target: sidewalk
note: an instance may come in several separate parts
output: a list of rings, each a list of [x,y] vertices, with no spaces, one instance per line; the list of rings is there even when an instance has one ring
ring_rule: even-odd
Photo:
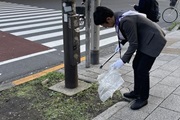
[[[151,70],[150,75],[150,96],[148,100],[148,105],[139,110],[134,111],[129,108],[129,107],[131,103],[123,101],[116,104],[111,107],[93,119],[94,120],[180,120],[180,64],[180,31],[178,30],[168,33],[167,32],[166,39],[167,37],[167,42],[166,46],[160,55],[157,59]],[[107,57],[100,58],[100,64],[98,65],[93,65],[89,68],[85,68],[85,62],[80,63],[78,67],[79,79],[80,79],[91,82],[95,82],[98,75],[108,70],[109,66],[116,60],[119,58],[119,54],[117,54],[101,69],[99,69],[99,66],[111,55],[105,56]],[[119,71],[125,81],[123,85],[120,89],[121,93],[128,92],[126,91],[132,90],[133,86],[133,71],[131,66],[132,62],[132,60],[129,64],[125,64]]]

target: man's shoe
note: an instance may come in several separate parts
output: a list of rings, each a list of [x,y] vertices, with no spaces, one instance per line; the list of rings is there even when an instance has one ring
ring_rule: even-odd
[[[123,96],[127,98],[134,99],[136,99],[140,96],[138,95],[137,95],[133,92],[135,91],[132,91],[128,93],[124,93]]]
[[[139,109],[148,104],[148,101],[146,100],[136,99],[134,103],[132,104],[130,108],[133,110],[135,110]]]

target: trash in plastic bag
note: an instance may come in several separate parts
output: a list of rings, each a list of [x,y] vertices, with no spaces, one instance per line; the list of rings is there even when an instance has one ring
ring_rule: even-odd
[[[99,85],[98,89],[98,93],[101,101],[105,102],[107,99],[111,97],[112,98],[114,92],[119,89],[119,88],[124,82],[124,81],[121,76],[121,74],[117,71],[118,70],[112,69],[108,71],[97,76],[99,77],[97,78]]]

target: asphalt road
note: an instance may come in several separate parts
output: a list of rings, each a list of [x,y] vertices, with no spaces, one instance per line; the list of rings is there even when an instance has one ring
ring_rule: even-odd
[[[44,54],[34,57],[29,58],[27,59],[21,60],[7,64],[0,65],[0,78],[1,76],[0,83],[12,82],[10,81],[12,81],[38,72],[56,65],[63,63],[64,58],[63,57],[64,55],[62,51],[63,48],[61,47],[55,47],[56,51],[50,53]],[[62,5],[61,0],[12,0],[0,0],[1,1],[2,1],[21,4],[25,5],[36,6],[40,8],[44,8],[57,10],[61,10]],[[102,0],[101,5],[109,7],[113,10],[116,11],[122,10],[125,11],[129,10],[133,10],[132,6],[130,5],[139,3],[138,2],[138,0]],[[106,45],[106,47],[102,47],[101,50],[100,56],[103,56],[110,52],[114,49],[114,44],[109,44],[111,45]],[[169,6],[169,1],[165,0],[159,0],[160,8],[161,13],[165,8]],[[158,24],[162,27],[167,27],[171,25],[166,23],[161,19],[159,23]],[[81,2],[81,0],[76,0],[76,5],[79,6]],[[103,37],[109,37],[109,34],[108,34]],[[25,37],[29,37],[27,36],[22,36]],[[38,42],[41,43],[41,41]]]
[[[50,9],[61,10],[62,6],[62,0],[50,0],[52,1],[46,0],[30,0],[32,1],[28,0],[0,0],[0,1],[4,1],[16,3],[28,5],[41,7]],[[115,11],[123,10],[124,11],[130,10],[134,10],[131,5],[139,3],[138,2],[138,0],[101,0],[101,5],[106,6],[110,8]],[[160,10],[161,14],[163,11],[163,10],[169,6],[169,0],[156,0],[159,2]],[[170,25],[166,23],[161,19],[159,23],[158,24],[162,27],[167,27]],[[76,5],[79,6],[80,6],[80,4],[82,0],[74,0],[76,1]]]

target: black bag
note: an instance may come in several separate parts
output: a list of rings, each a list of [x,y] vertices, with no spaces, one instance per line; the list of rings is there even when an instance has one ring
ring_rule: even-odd
[[[150,10],[148,15],[147,16],[148,18],[154,22],[158,22],[161,16],[160,12],[159,11],[159,5],[157,1],[155,0],[153,1],[155,2],[152,2],[151,10]]]
[[[177,1],[178,0],[170,0],[170,6],[174,7],[176,5]]]

